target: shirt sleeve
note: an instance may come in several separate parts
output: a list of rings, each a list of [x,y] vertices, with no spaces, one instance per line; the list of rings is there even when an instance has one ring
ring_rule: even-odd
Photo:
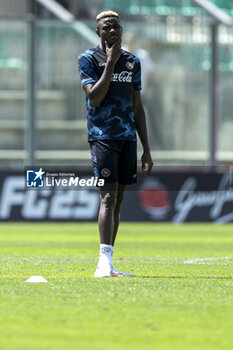
[[[133,83],[133,89],[136,90],[140,90],[142,89],[141,82],[141,68],[140,61],[138,58],[135,65],[135,71]]]
[[[94,64],[91,58],[92,57],[87,56],[84,54],[83,54],[78,57],[78,67],[80,75],[81,82],[82,86],[83,86],[90,83],[94,83],[98,81],[98,77],[95,70]]]

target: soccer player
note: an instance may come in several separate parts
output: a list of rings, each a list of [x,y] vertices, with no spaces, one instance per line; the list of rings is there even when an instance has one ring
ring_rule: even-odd
[[[111,11],[103,11],[96,18],[97,27],[96,32],[100,39],[100,45],[86,51],[78,57],[78,65],[82,85],[86,95],[86,99],[88,126],[88,139],[90,146],[94,171],[96,176],[105,180],[104,186],[100,188],[100,205],[98,221],[100,237],[100,252],[99,259],[94,276],[99,277],[124,276],[136,276],[131,274],[122,272],[115,269],[112,262],[113,250],[119,224],[119,215],[126,185],[136,183],[136,168],[137,164],[136,143],[136,130],[138,134],[143,147],[143,153],[141,158],[143,175],[150,174],[153,165],[148,142],[145,114],[140,95],[141,85],[141,71],[139,58],[121,48],[122,29],[118,13]]]

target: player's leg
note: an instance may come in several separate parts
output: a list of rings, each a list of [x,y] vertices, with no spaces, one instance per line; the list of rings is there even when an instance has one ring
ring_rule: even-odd
[[[112,239],[111,243],[113,247],[115,242],[115,240],[117,235],[120,219],[120,210],[122,202],[124,197],[124,193],[125,191],[126,185],[120,184],[118,184],[118,188],[116,202],[114,213],[114,227],[113,232]]]
[[[126,188],[126,185],[120,184],[118,184],[117,198],[114,213],[114,227],[112,239],[112,247],[114,247],[115,240],[117,235],[120,219],[120,210],[122,202],[124,197],[124,193]],[[118,270],[113,267],[113,269],[112,273],[114,276],[125,277],[135,277],[135,275],[123,272]],[[113,254],[113,250],[114,248],[112,250],[112,256]]]
[[[103,188],[100,188],[100,204],[98,220],[99,229],[100,237],[100,243],[103,244],[112,245],[112,243],[115,227],[115,214],[116,206],[118,198],[118,184],[116,183],[108,183],[103,186]]]
[[[99,187],[100,193],[100,204],[98,220],[100,239],[100,250],[98,264],[94,276],[99,277],[111,277],[113,268],[112,261],[112,245],[111,245],[114,226],[114,211],[116,203],[118,183],[118,173],[117,169],[118,159],[118,152],[114,144],[111,140],[97,140],[90,143],[93,164],[95,175],[99,178],[104,179],[105,183],[104,187]]]
[[[117,197],[117,193],[118,183],[106,183],[100,190],[100,204],[98,220],[100,239],[100,250],[99,259],[96,270],[94,276],[97,277],[111,277],[113,269],[112,258],[112,254],[113,248],[111,244],[114,228],[114,213]]]
[[[114,227],[112,239],[112,256],[113,254],[114,245],[118,230],[120,219],[120,210],[121,206],[124,196],[126,185],[120,184],[118,184],[118,188],[117,195],[116,203],[114,213]],[[125,273],[116,269],[115,270],[114,266],[112,272],[113,276],[126,277],[135,277],[135,275],[127,273]]]
[[[98,222],[99,223],[100,241],[100,252],[98,264],[94,276],[97,277],[109,277],[113,276],[120,277],[134,277],[135,275],[130,274],[122,272],[118,270],[114,269],[112,261],[113,249],[113,245],[111,244],[116,237],[117,231],[119,224],[119,220],[120,208],[123,198],[125,187],[125,185],[119,185],[116,183],[111,183],[105,185],[100,191],[100,206]]]
[[[125,141],[122,150],[119,157],[118,166],[118,179],[119,183],[118,188],[118,193],[117,200],[115,208],[114,217],[114,232],[112,242],[112,246],[114,246],[115,240],[117,235],[120,219],[120,210],[121,206],[124,196],[125,189],[127,184],[132,184],[136,182],[137,163],[136,146],[136,142]],[[113,268],[113,274],[121,276],[134,277],[135,275],[123,272]]]
[[[98,221],[100,236],[100,252],[98,264],[94,276],[99,277],[122,276],[122,273],[113,273],[113,267],[112,260],[113,248],[112,243],[115,239],[119,222],[119,212],[123,197],[123,187],[120,189],[118,197],[118,182],[119,155],[124,144],[122,141],[117,142],[110,140],[96,140],[95,142],[91,142],[90,145],[95,175],[105,180],[105,184],[104,187],[100,187],[100,205]],[[116,204],[118,208],[115,213]],[[115,222],[115,217],[117,218],[116,225]]]

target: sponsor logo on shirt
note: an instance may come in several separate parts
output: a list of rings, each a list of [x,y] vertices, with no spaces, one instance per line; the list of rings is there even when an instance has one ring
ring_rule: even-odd
[[[101,63],[100,61],[99,66],[106,66],[106,63],[102,62]]]
[[[122,71],[121,73],[113,73],[111,81],[116,82],[124,82],[131,83],[132,81],[132,74],[134,73],[126,71]]]

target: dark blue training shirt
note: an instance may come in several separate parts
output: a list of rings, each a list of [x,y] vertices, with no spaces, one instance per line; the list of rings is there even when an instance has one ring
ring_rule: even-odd
[[[122,49],[122,53],[115,66],[110,85],[107,95],[102,102],[100,107],[93,107],[86,95],[87,116],[88,124],[88,140],[91,141],[98,139],[108,139],[129,140],[136,141],[136,132],[134,114],[133,96],[134,90],[141,90],[141,69],[139,59],[134,55]],[[82,86],[83,86],[89,83],[96,83],[100,78],[106,64],[106,53],[98,47],[86,51],[78,57],[78,66],[80,74]]]

